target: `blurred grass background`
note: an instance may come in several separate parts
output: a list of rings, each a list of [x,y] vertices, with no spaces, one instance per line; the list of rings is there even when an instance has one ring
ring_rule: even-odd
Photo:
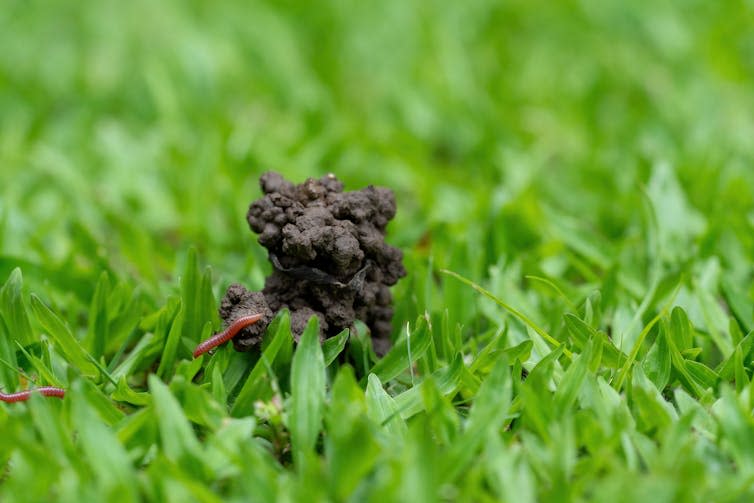
[[[52,2],[0,1],[0,283],[20,266],[26,291],[36,292],[81,334],[103,269],[117,283],[135,287],[141,314],[155,312],[175,292],[191,245],[214,272],[213,293],[217,299],[231,281],[261,288],[268,264],[244,218],[248,203],[259,196],[257,181],[263,171],[276,169],[295,182],[333,172],[352,190],[371,183],[394,189],[400,209],[389,230],[389,241],[405,250],[409,276],[396,287],[396,330],[428,311],[436,325],[463,327],[466,355],[475,355],[474,337],[501,324],[498,308],[437,271],[448,268],[485,285],[547,327],[558,340],[569,340],[561,318],[571,306],[627,353],[676,285],[681,284],[675,303],[685,308],[700,337],[700,351],[684,355],[714,368],[737,342],[727,325],[733,315],[744,332],[753,328],[751,279],[754,238],[754,6],[751,1],[448,1],[188,2]],[[631,466],[598,490],[614,496],[631,485]],[[508,343],[528,338],[524,326],[514,323]],[[694,479],[715,486],[713,466]],[[667,478],[636,485],[649,495]],[[681,475],[666,474],[684,495]],[[533,480],[546,479],[533,460]],[[594,477],[607,470],[595,457]]]
[[[571,217],[609,238],[623,238],[636,217],[628,208],[640,208],[641,193],[658,163],[668,164],[694,207],[721,224],[705,242],[705,253],[734,253],[722,244],[732,237],[751,252],[754,136],[754,55],[753,8],[745,2],[562,2],[285,2],[270,4],[255,2],[5,2],[0,14],[0,185],[0,248],[4,274],[18,257],[39,267],[36,280],[49,280],[51,267],[82,279],[81,291],[104,263],[154,288],[173,273],[176,252],[197,244],[201,256],[224,276],[239,278],[260,255],[243,218],[248,203],[258,195],[257,178],[263,170],[276,169],[295,181],[333,171],[354,189],[370,183],[394,188],[401,208],[390,239],[402,247],[423,246],[439,263],[479,276],[502,256],[527,257],[534,249],[555,255],[558,239],[545,232],[548,210]]]

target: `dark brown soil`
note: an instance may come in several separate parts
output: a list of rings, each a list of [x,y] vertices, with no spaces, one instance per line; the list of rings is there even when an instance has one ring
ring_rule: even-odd
[[[309,318],[313,315],[319,317],[322,338],[330,337],[351,326],[357,318],[367,324],[371,331],[375,352],[384,353],[390,345],[392,298],[389,288],[406,275],[400,250],[385,243],[385,229],[397,210],[392,190],[370,186],[359,191],[343,192],[343,184],[332,175],[295,185],[273,172],[261,175],[260,184],[265,196],[251,204],[247,217],[251,229],[259,235],[259,243],[267,249],[273,272],[267,278],[263,292],[251,292],[239,284],[230,285],[221,303],[220,315],[228,325],[241,316],[262,312],[265,316],[260,322],[245,329],[232,340],[238,351],[247,351],[258,347],[267,326],[279,309],[290,309],[292,330],[296,337],[300,336]]]

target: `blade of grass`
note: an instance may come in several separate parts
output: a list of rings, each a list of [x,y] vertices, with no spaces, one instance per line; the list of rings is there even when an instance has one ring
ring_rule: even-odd
[[[391,435],[400,440],[405,437],[407,430],[406,424],[399,413],[399,407],[396,402],[383,388],[380,379],[374,374],[369,374],[366,392],[366,401],[369,414],[373,421],[385,429]]]
[[[324,357],[325,365],[328,366],[341,354],[350,336],[350,329],[343,329],[340,333],[333,337],[330,337],[323,342],[322,347]]]
[[[90,307],[89,312],[89,323],[88,332],[83,342],[84,345],[95,359],[102,357],[105,351],[106,342],[109,338],[108,307],[108,299],[111,289],[108,272],[104,271],[100,275]]]
[[[33,342],[32,330],[23,297],[23,276],[20,268],[14,268],[7,281],[0,289],[0,321],[4,321],[10,338],[17,341],[23,346],[27,346]]]
[[[508,304],[504,301],[479,285],[450,270],[443,269],[439,271],[456,279],[492,300],[500,306],[533,330],[554,347],[558,347],[563,345],[535,323],[527,316]],[[562,353],[570,359],[572,358],[572,354],[565,346]]]
[[[648,323],[640,333],[628,358],[619,372],[614,384],[615,391],[620,391],[631,367],[635,361],[646,337],[655,325],[659,321],[665,316],[672,305],[681,287],[680,283],[657,315]]]
[[[154,375],[150,375],[148,380],[149,384],[149,389],[153,396],[154,416],[159,429],[161,445],[167,458],[179,464],[184,470],[198,477],[203,476],[202,448],[191,426],[182,409],[181,405],[167,386]]]
[[[442,465],[443,481],[453,481],[473,462],[489,433],[493,429],[502,429],[510,408],[512,396],[512,385],[510,375],[510,368],[505,359],[501,358],[496,364],[492,371],[482,384],[470,413],[467,425],[463,433],[454,443],[447,454],[443,456]]]
[[[98,374],[98,368],[91,360],[94,358],[84,349],[80,342],[76,339],[71,331],[55,313],[44,304],[37,296],[32,294],[31,299],[31,307],[34,314],[39,322],[56,343],[57,348],[66,356],[71,364],[77,368],[84,374],[93,376]]]
[[[309,320],[294,354],[291,370],[291,387],[292,397],[290,414],[288,418],[288,424],[291,435],[291,441],[294,458],[299,468],[303,469],[302,465],[314,449],[321,427],[325,397],[325,365],[319,338],[319,319],[313,315]]]
[[[425,354],[432,341],[426,319],[422,316],[417,319],[416,327],[412,332],[409,326],[406,329],[406,337],[402,338],[385,356],[376,363],[370,372],[377,376],[381,382],[386,382],[396,377],[402,372],[413,365],[414,362]]]
[[[270,367],[281,349],[286,344],[292,344],[293,339],[290,328],[290,317],[287,311],[279,315],[279,321],[277,321],[277,328],[268,346],[267,346],[249,374],[233,404],[230,414],[234,417],[240,417],[252,414],[254,401],[259,397],[261,390],[264,383],[262,379],[266,370]],[[269,328],[274,328],[272,324]]]

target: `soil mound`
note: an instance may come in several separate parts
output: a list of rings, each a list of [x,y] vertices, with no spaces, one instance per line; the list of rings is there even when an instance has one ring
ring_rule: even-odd
[[[261,292],[253,292],[238,284],[230,285],[221,303],[220,315],[228,325],[241,316],[257,313],[265,315],[260,322],[246,328],[233,339],[235,350],[248,351],[258,346],[266,328],[276,312],[284,307],[290,309],[292,330],[298,338],[312,314],[319,318],[323,339],[335,335],[358,319],[367,324],[371,331],[375,350],[382,354],[390,345],[392,298],[389,288],[406,275],[400,250],[385,243],[385,230],[396,211],[395,197],[390,189],[370,186],[358,191],[344,192],[342,183],[332,175],[295,185],[273,171],[261,175],[260,184],[265,195],[251,204],[247,216],[251,230],[259,235],[259,243],[266,248],[273,270]]]

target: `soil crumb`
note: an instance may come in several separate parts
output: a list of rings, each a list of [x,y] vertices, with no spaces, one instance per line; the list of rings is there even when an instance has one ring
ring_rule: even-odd
[[[259,235],[259,243],[266,248],[273,270],[261,292],[253,292],[238,284],[230,285],[221,303],[219,314],[228,325],[241,316],[257,313],[265,314],[260,322],[245,329],[233,339],[235,349],[242,352],[258,348],[267,327],[276,312],[283,308],[290,309],[292,331],[298,339],[311,315],[319,317],[322,339],[333,336],[360,319],[370,328],[374,350],[383,355],[390,346],[392,299],[389,287],[406,275],[400,250],[385,243],[385,230],[396,211],[395,197],[390,189],[370,186],[358,191],[343,192],[343,184],[333,175],[295,185],[273,171],[261,175],[260,183],[264,196],[250,205],[247,216],[251,230]]]

